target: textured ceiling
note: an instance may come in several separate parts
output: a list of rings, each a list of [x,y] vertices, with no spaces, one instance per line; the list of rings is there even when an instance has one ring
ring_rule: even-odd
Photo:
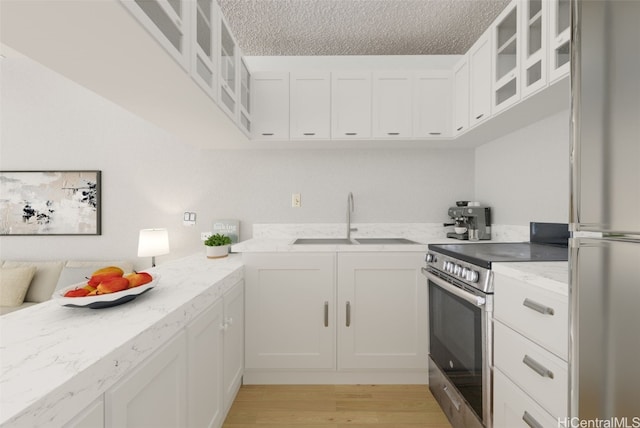
[[[217,0],[245,56],[259,56],[362,55],[432,55],[463,54],[484,31],[509,2],[509,0]]]

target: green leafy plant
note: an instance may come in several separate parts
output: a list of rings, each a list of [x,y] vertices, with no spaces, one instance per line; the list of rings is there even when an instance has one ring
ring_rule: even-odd
[[[212,235],[203,242],[207,246],[218,246],[229,245],[233,242],[231,240],[228,236],[221,234],[217,233],[219,234]]]

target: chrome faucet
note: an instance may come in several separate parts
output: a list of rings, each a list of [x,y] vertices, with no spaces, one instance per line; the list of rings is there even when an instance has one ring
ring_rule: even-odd
[[[351,212],[353,212],[354,208],[354,200],[352,192],[349,192],[348,196],[347,207],[347,239],[351,239],[351,232],[353,231],[357,231],[357,228],[352,228],[351,225]]]

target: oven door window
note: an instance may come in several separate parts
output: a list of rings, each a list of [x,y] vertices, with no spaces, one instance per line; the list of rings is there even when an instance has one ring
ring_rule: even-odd
[[[430,355],[433,360],[455,386],[480,418],[483,414],[483,403],[482,384],[483,376],[482,353],[482,309],[448,292],[429,280]]]

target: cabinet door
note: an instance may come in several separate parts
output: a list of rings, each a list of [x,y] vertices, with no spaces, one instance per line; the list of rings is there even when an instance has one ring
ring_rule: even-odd
[[[329,253],[279,254],[263,253],[245,253],[242,258],[245,262],[246,300],[245,358],[246,370],[261,368],[286,369],[335,369],[334,278],[335,255]]]
[[[318,139],[330,139],[331,104],[330,102],[331,92],[330,72],[314,72],[312,73],[290,73],[290,100],[291,104],[290,115],[290,138],[295,140]]]
[[[237,78],[236,73],[238,57],[236,42],[222,13],[219,13],[219,55],[218,59],[219,63],[219,90],[218,99],[220,108],[235,121],[237,103]]]
[[[224,324],[223,315],[223,305],[221,300],[209,308],[192,322],[187,328],[188,380],[188,426],[199,427],[212,427],[221,426],[223,419],[222,379],[223,361],[222,357],[223,347],[223,338],[222,329]]]
[[[91,404],[71,420],[71,421],[64,425],[65,428],[102,428],[105,426],[104,401],[101,395],[100,398]]]
[[[217,68],[216,35],[218,12],[215,0],[199,0],[191,4],[192,23],[191,30],[192,49],[191,54],[191,76],[202,89],[212,98],[217,102],[217,84],[218,80]]]
[[[404,139],[412,137],[412,78],[411,74],[402,72],[374,72],[373,89],[373,138],[396,139]]]
[[[570,70],[570,39],[571,35],[570,14],[570,0],[551,0],[549,7],[550,49],[550,55],[549,78],[550,82],[556,81],[569,74]]]
[[[469,125],[469,72],[468,55],[465,55],[456,65],[453,70],[454,78],[454,126],[453,132],[454,136],[466,131]]]
[[[427,283],[420,271],[423,261],[423,255],[419,253],[339,253],[338,258],[338,369],[427,369],[428,338],[427,301]]]
[[[105,393],[105,422],[107,427],[121,428],[151,426],[156,427],[175,427],[186,426],[187,421],[186,402],[187,375],[186,370],[186,334],[180,334],[162,347],[146,361],[133,370],[131,374]]]
[[[120,0],[124,5],[159,43],[184,69],[188,70],[190,65],[188,24],[190,20],[190,12],[191,2],[184,0],[148,0],[144,1],[134,0]]]
[[[224,328],[223,389],[224,405],[225,413],[229,409],[241,385],[244,368],[244,283],[241,281],[224,294]]]
[[[372,85],[370,72],[333,72],[332,77],[331,89],[332,93],[331,101],[332,125],[332,139],[362,139],[371,137],[371,131]]]
[[[548,30],[548,2],[541,0],[526,0],[522,5],[522,20],[521,24],[522,32],[522,46],[521,50],[523,54],[521,75],[522,79],[522,98],[523,98],[547,86],[547,80],[548,44],[547,40]]]
[[[251,77],[251,88],[252,92],[251,101],[252,123],[252,138],[256,140],[289,140],[289,72],[255,72]]]
[[[251,74],[245,62],[244,58],[241,57],[239,74],[240,88],[240,100],[238,124],[240,128],[246,136],[251,136],[252,121],[251,116]]]
[[[451,96],[452,94],[452,77],[449,71],[418,72],[414,76],[414,127],[413,136],[420,138],[440,138],[451,136],[452,110]]]
[[[491,114],[491,36],[491,32],[487,30],[469,50],[470,94],[470,111],[469,124],[471,127],[489,118]]]
[[[498,17],[492,27],[493,31],[493,95],[492,106],[494,114],[518,102],[520,98],[520,36],[520,4],[518,0],[513,0]]]

